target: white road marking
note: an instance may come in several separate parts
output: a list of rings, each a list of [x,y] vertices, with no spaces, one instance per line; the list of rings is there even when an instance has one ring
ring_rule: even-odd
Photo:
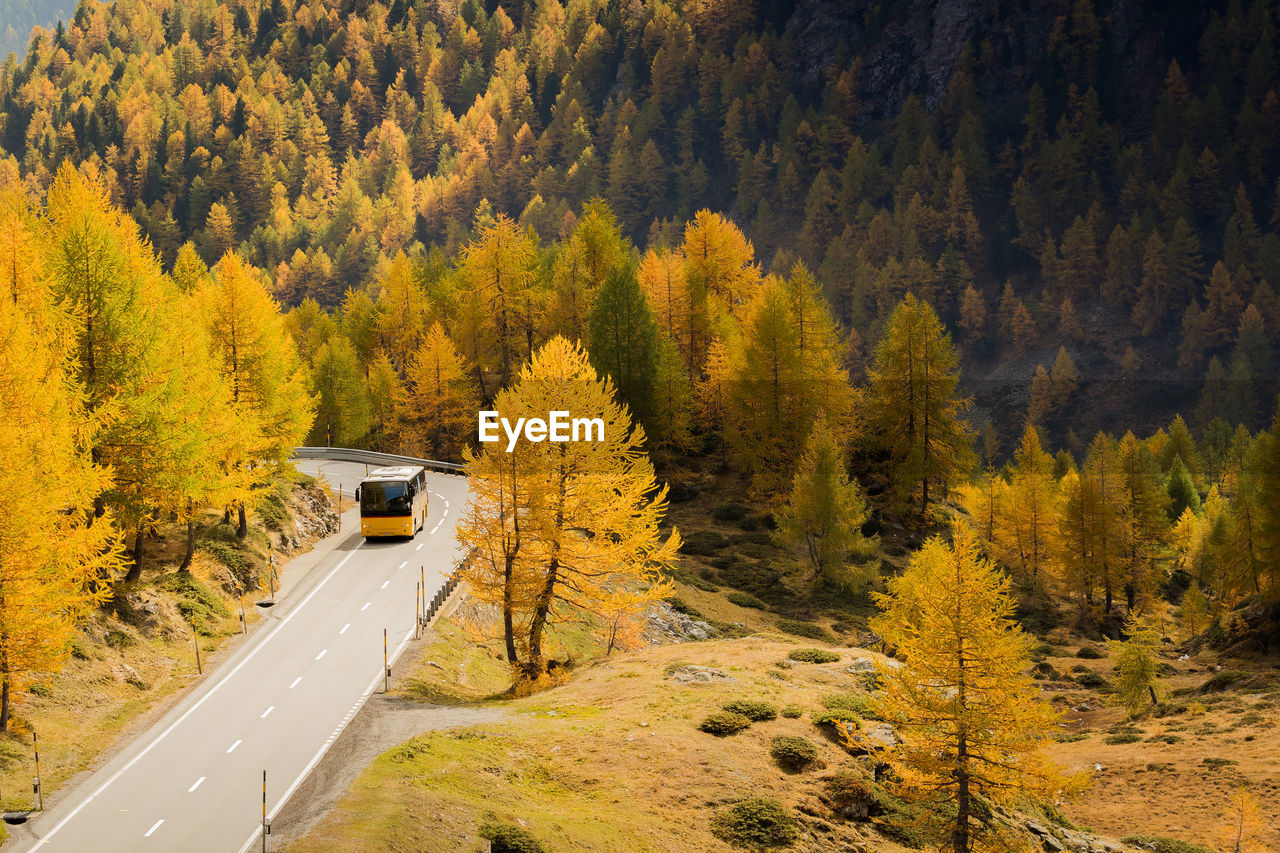
[[[423,543],[419,543],[416,547],[415,550],[421,550],[423,546]],[[435,532],[434,528],[431,532],[433,533]],[[435,525],[438,529],[439,524]]]
[[[261,714],[260,719],[264,719],[274,710],[276,706],[270,706]]]
[[[226,750],[226,754],[230,754],[232,752],[242,743],[242,739],[238,739]]]
[[[206,776],[200,776],[188,790],[189,793],[193,792],[206,780]]]
[[[298,683],[302,680],[301,676],[295,678],[291,684],[290,684],[288,689],[292,689],[297,686]]]
[[[272,807],[268,813],[268,818],[272,820],[327,752],[351,720],[384,678],[384,674],[379,672],[361,696],[352,706],[342,721],[326,741],[317,751],[282,796]],[[246,853],[258,844],[261,837],[261,828],[256,826],[240,849],[240,853]],[[399,643],[388,661],[393,666],[413,636],[413,630],[406,630],[404,639]]]
[[[368,608],[371,604],[371,602],[367,602],[362,606],[361,611],[362,612]]]
[[[159,819],[144,835],[144,837],[149,837],[165,822],[164,819]]]
[[[398,570],[401,569],[405,568],[407,565],[407,561],[403,561],[398,567]]]
[[[349,628],[350,627],[350,623],[346,623],[343,627],[339,632],[340,635],[345,633]]]
[[[321,660],[327,653],[327,648],[318,654],[315,659],[317,661]]]
[[[389,585],[390,581],[389,580],[387,581],[383,581],[385,582],[381,585],[380,589],[384,589]]]
[[[441,526],[443,520],[442,520],[436,524],[431,531],[429,535],[434,535]]]
[[[341,560],[302,600],[259,644],[253,647],[243,659],[178,718],[81,802],[30,848],[29,853],[37,853],[58,832],[85,807],[130,769],[200,707],[236,674],[274,638],[312,598],[343,566],[359,549],[359,545]],[[256,839],[259,830],[254,830]]]

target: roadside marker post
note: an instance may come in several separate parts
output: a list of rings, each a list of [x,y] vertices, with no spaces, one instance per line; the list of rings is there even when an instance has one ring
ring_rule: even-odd
[[[270,834],[270,824],[267,818],[267,772],[264,768],[263,775],[262,798],[262,849],[263,853],[268,853],[268,837]]]
[[[421,583],[417,583],[415,589],[415,639],[419,638],[422,624],[420,604],[421,592]]]
[[[384,668],[385,676],[384,693],[389,693],[389,682],[391,670],[388,659],[387,629],[384,627]]]
[[[242,592],[239,597],[240,609],[240,619],[242,626],[242,633],[247,634],[247,621],[244,606],[244,596]]]
[[[342,527],[342,507],[343,489],[340,483],[339,490],[337,511],[338,521],[338,530],[341,531]]]
[[[36,732],[33,728],[32,732],[34,753],[35,757],[35,775],[33,785],[34,791],[35,809],[43,811],[43,804],[38,743],[38,737]]]
[[[195,648],[195,656],[197,665],[198,675],[202,675],[202,666],[199,646],[198,641],[198,635],[193,617],[190,623],[192,628],[193,644]]]

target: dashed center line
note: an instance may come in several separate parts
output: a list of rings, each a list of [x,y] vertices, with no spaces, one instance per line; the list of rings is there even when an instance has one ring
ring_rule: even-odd
[[[242,739],[238,739],[226,750],[226,754],[230,754],[232,752],[242,743]]]
[[[163,819],[159,819],[144,835],[144,837],[149,837],[166,821]]]
[[[315,659],[317,661],[321,660],[327,653],[327,648],[318,654]]]
[[[370,605],[371,607],[371,602],[367,602],[362,606],[361,610],[362,612],[368,608]]]
[[[441,522],[437,522],[437,523],[430,532],[430,535],[433,535],[440,528],[442,521]]]
[[[270,706],[261,714],[260,719],[264,719],[274,710],[276,706]]]
[[[423,546],[423,543],[419,543],[416,547],[415,550],[421,550]],[[432,533],[436,532],[434,528],[431,532]],[[440,526],[437,523],[436,527]]]
[[[198,778],[188,790],[189,793],[194,792],[206,779],[205,775]]]
[[[298,683],[302,680],[301,676],[295,678],[291,684],[290,684],[288,689],[292,689],[297,686]]]
[[[398,570],[400,569],[404,569],[407,565],[407,561],[404,561],[399,565]]]
[[[381,585],[380,589],[384,589],[389,585],[390,581],[388,580]]]
[[[351,623],[347,623],[340,629],[339,634],[345,634],[345,633],[349,628]]]

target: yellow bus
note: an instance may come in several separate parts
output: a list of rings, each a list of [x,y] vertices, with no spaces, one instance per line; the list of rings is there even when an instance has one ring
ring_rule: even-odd
[[[412,537],[426,524],[428,500],[424,468],[420,466],[400,466],[375,469],[369,472],[357,489],[356,496],[361,512],[361,532],[364,537]]]

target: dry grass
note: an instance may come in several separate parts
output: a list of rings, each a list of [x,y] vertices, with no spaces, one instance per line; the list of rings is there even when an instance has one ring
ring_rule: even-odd
[[[1068,731],[1088,733],[1085,739],[1053,745],[1048,754],[1074,769],[1092,771],[1094,785],[1076,802],[1062,809],[1071,819],[1106,835],[1121,836],[1133,833],[1170,836],[1216,848],[1219,830],[1226,822],[1228,797],[1244,783],[1263,807],[1271,849],[1280,848],[1280,779],[1280,689],[1213,695],[1165,696],[1170,707],[1187,706],[1185,712],[1126,721],[1123,709],[1104,703],[1096,693],[1078,687],[1053,693],[1064,696]],[[1183,662],[1170,661],[1177,673],[1161,680],[1166,692],[1197,689],[1215,673],[1214,667],[1269,672],[1257,662],[1220,660],[1212,654]],[[1049,658],[1061,672],[1081,663],[1109,677],[1113,665],[1109,658],[1082,661],[1072,658]],[[1107,730],[1128,724],[1141,731],[1141,741],[1128,744],[1106,744]],[[1093,710],[1071,711],[1083,703],[1093,706]],[[1221,758],[1235,763],[1216,766]]]
[[[733,699],[758,699],[820,711],[823,692],[858,689],[859,681],[845,670],[854,656],[871,653],[849,650],[838,664],[776,668],[793,646],[781,640],[748,638],[659,647],[593,662],[580,670],[568,684],[530,697],[501,703],[509,715],[502,724],[419,736],[379,757],[354,783],[337,808],[291,849],[311,851],[450,851],[483,849],[477,829],[489,819],[524,825],[553,850],[730,850],[709,832],[712,808],[751,796],[775,797],[795,809],[805,828],[795,850],[830,850],[874,840],[875,850],[899,850],[864,826],[839,821],[817,799],[822,769],[794,775],[778,768],[768,754],[775,735],[803,735],[817,742],[827,771],[849,766],[855,761],[804,717],[755,723],[744,733],[723,740],[697,731],[702,717]],[[718,667],[736,680],[683,686],[665,677],[669,668],[688,663]]]
[[[107,613],[100,614],[78,637],[75,648],[89,659],[71,658],[61,672],[34,679],[27,691],[19,695],[9,733],[0,738],[0,805],[7,809],[31,808],[31,781],[35,773],[31,731],[34,726],[39,736],[42,781],[46,798],[78,773],[91,767],[99,756],[116,744],[123,733],[139,729],[163,712],[177,692],[197,682],[194,649],[190,635],[179,633],[176,611],[166,613],[162,605],[163,627],[151,635]],[[239,629],[238,616],[223,620],[214,636],[200,638],[202,660],[206,665],[215,661],[218,651]],[[212,587],[209,563],[198,558],[192,571]]]

